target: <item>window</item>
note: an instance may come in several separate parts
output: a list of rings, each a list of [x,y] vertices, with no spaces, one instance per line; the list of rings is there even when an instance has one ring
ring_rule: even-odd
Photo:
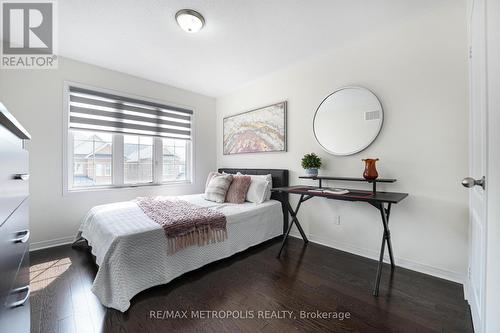
[[[177,139],[163,139],[162,145],[163,147],[162,154],[163,152],[162,160],[163,158],[163,181],[185,180],[189,179],[188,178],[187,174],[188,170],[187,160],[188,162],[187,156],[189,152],[186,141]]]
[[[111,171],[112,157],[112,135],[108,133],[98,133],[79,131],[74,131],[73,136],[73,186],[78,187],[86,187],[100,185],[112,185]],[[107,166],[110,172],[107,175],[103,170]]]
[[[128,184],[143,183],[149,183],[153,182],[153,137],[147,137],[124,135],[124,142],[123,158],[124,164],[124,183]]]
[[[189,182],[191,178],[192,130],[192,110],[157,103],[78,87],[69,86],[67,91],[68,103],[68,158],[68,189],[73,190],[104,187],[117,187],[180,182]]]

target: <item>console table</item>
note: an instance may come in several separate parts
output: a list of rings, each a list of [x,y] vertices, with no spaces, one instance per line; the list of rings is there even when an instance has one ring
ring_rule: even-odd
[[[286,208],[293,220],[290,223],[284,236],[280,250],[278,254],[278,258],[280,257],[293,224],[295,224],[306,244],[308,240],[298,220],[297,215],[302,203],[314,197],[321,197],[327,199],[347,201],[355,201],[364,202],[376,208],[380,213],[383,229],[383,233],[377,272],[374,286],[373,295],[378,296],[385,249],[386,243],[387,245],[390,258],[391,270],[395,268],[389,225],[389,220],[392,204],[396,204],[408,196],[408,193],[386,192],[376,191],[376,182],[394,183],[397,179],[378,179],[375,181],[369,181],[374,185],[371,191],[355,189],[346,189],[350,192],[346,194],[335,194],[309,191],[318,188],[313,186],[299,185],[287,187],[278,187],[271,190],[277,192],[283,195],[283,200],[286,204]],[[357,182],[368,182],[362,178],[331,177],[309,176],[307,177],[298,177],[319,181],[320,189],[327,189],[322,186],[322,180],[331,180]],[[287,194],[293,194],[300,195],[299,201],[295,209],[292,208],[288,200],[286,200]]]

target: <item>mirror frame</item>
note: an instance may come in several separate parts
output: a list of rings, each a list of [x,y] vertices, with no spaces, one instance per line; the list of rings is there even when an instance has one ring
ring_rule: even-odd
[[[356,154],[368,148],[376,139],[379,135],[383,126],[385,116],[384,115],[384,109],[382,104],[380,100],[377,95],[370,90],[362,86],[345,86],[340,88],[339,88],[325,97],[318,106],[315,112],[313,119],[312,125],[313,129],[313,133],[316,141],[325,151],[333,155],[338,156],[347,156]],[[360,148],[347,153],[339,153],[333,152],[325,147],[323,145],[319,140],[316,134],[315,127],[315,122],[318,112],[325,101],[335,94],[341,91],[347,89],[362,89],[367,91],[371,93],[377,100],[380,105],[381,111],[381,120],[378,128],[376,133],[369,141],[369,143]]]

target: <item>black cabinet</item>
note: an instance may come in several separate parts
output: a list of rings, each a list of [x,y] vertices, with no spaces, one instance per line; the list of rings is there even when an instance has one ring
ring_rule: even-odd
[[[29,134],[6,109],[0,102],[0,332],[30,332],[30,310],[29,297],[30,293],[29,278],[29,188],[28,153],[25,147],[26,140],[30,139]]]

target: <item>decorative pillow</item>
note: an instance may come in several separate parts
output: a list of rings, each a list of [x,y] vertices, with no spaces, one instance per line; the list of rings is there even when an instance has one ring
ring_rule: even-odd
[[[264,201],[270,200],[271,196],[272,181],[272,177],[271,174],[266,174],[268,175],[248,175],[246,176],[250,176],[252,180],[252,182],[256,179],[258,179],[265,180],[269,182],[267,187],[266,190],[265,199]],[[246,199],[246,200],[252,202],[248,197],[248,195]],[[237,175],[242,175],[242,174],[238,172]]]
[[[227,192],[226,197],[226,202],[235,203],[239,204],[244,203],[246,198],[247,192],[251,183],[251,176],[237,176],[239,175],[233,177],[233,180]]]
[[[222,175],[222,174],[218,172],[213,171],[208,174],[206,182],[205,189],[206,191],[206,187],[207,188],[210,181],[214,176],[218,176]]]
[[[262,203],[267,200],[267,191],[270,185],[268,181],[262,178],[255,178],[253,179],[252,179],[246,195],[246,200],[255,203]]]
[[[223,203],[225,200],[226,194],[233,179],[232,175],[226,174],[228,175],[221,175],[212,177],[205,191],[205,199],[211,201],[219,203]]]

